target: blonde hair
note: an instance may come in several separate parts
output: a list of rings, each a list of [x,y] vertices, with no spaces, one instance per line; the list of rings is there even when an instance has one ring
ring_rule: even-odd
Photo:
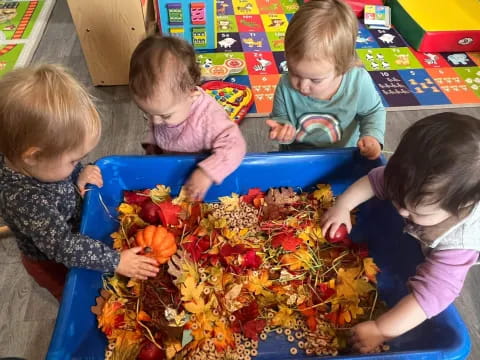
[[[313,60],[327,60],[333,64],[338,75],[342,75],[355,66],[359,64],[355,49],[358,26],[357,20],[353,12],[343,0],[313,0],[302,5],[292,18],[287,29],[285,39],[285,53],[287,61],[297,61],[302,59]]]
[[[149,99],[160,86],[168,86],[170,91],[177,95],[181,95],[194,89],[200,82],[201,73],[200,68],[196,60],[195,52],[192,46],[184,40],[174,37],[155,35],[151,35],[138,44],[132,55],[130,63],[129,80],[129,86],[132,93],[141,99]]]
[[[21,155],[31,147],[37,147],[41,149],[40,156],[47,158],[75,149],[83,145],[89,136],[99,136],[101,131],[101,122],[97,111],[91,97],[86,90],[75,78],[59,65],[40,65],[31,67],[22,68],[9,72],[0,79],[0,150],[10,161],[15,162],[21,160]]]

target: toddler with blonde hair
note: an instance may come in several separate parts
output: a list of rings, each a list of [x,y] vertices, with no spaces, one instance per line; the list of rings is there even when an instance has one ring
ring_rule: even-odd
[[[284,149],[358,146],[362,155],[370,159],[374,159],[380,156],[384,138],[386,114],[380,98],[368,73],[359,63],[355,49],[358,26],[356,16],[343,0],[313,0],[302,5],[293,17],[287,29],[285,40],[285,52],[288,68],[288,74],[283,75],[276,89],[271,117],[266,123],[270,128],[270,139],[278,140]]]
[[[42,65],[14,70],[0,78],[0,180],[0,215],[13,232],[22,255],[22,262],[28,272],[40,286],[47,288],[58,300],[61,296],[68,267],[80,267],[102,271],[115,271],[120,274],[141,279],[156,275],[159,267],[155,260],[137,254],[142,248],[133,248],[119,253],[102,242],[79,233],[82,199],[87,184],[102,186],[103,182],[99,167],[91,165],[84,167],[79,163],[98,143],[101,133],[101,121],[91,98],[82,85],[60,66]]]

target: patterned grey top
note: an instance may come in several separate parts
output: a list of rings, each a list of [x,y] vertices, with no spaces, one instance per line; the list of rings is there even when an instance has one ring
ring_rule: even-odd
[[[75,183],[82,167],[78,165],[70,177],[62,181],[51,183],[45,183],[17,172],[7,167],[3,157],[0,153],[0,215],[15,235],[21,252],[27,257],[38,260],[52,260],[70,267],[80,267],[102,271],[113,272],[119,263],[119,254],[107,245],[99,241],[79,233],[82,200],[77,190]]]

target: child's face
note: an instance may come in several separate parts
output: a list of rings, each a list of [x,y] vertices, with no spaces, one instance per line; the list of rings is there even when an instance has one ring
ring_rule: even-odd
[[[93,136],[85,141],[84,145],[76,149],[64,152],[65,153],[49,158],[40,157],[36,158],[26,159],[21,166],[17,166],[21,172],[38,180],[44,182],[55,182],[64,180],[70,176],[78,163],[91,151],[95,148],[99,140],[99,136]]]
[[[438,204],[418,205],[412,210],[402,208],[394,204],[398,211],[401,216],[420,226],[431,226],[436,225],[442,222],[453,215],[441,208],[440,208]]]
[[[134,99],[140,109],[144,112],[146,117],[156,125],[161,125],[174,126],[178,125],[187,119],[191,111],[191,106],[197,94],[196,89],[191,92],[187,93],[183,96],[179,96],[169,91],[157,91],[148,99],[140,99],[135,97]]]
[[[288,67],[290,83],[292,87],[303,95],[312,97],[324,100],[328,100],[335,94],[339,87],[341,82],[342,76],[336,75],[335,68],[330,62],[322,60],[315,60],[301,59],[297,61],[288,61]]]

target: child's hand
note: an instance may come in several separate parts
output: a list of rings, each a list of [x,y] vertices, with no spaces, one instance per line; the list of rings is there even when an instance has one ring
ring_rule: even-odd
[[[366,321],[356,325],[352,329],[352,334],[350,340],[353,350],[359,351],[361,353],[368,353],[373,351],[380,345],[389,340],[389,338],[385,337],[382,333],[380,329],[375,321]]]
[[[103,179],[99,167],[95,165],[87,165],[80,173],[77,180],[77,186],[79,190],[82,197],[85,195],[86,190],[85,188],[87,184],[92,184],[102,188],[103,184]]]
[[[294,140],[296,134],[296,130],[292,125],[288,124],[281,124],[271,119],[267,119],[266,124],[271,128],[269,136],[271,140],[276,140],[280,142],[290,142]]]
[[[197,168],[191,175],[187,181],[184,186],[188,197],[192,200],[197,200],[199,201],[203,199],[206,193],[211,186],[213,182],[211,178],[201,168]]]
[[[146,256],[138,255],[139,252],[142,251],[142,247],[133,247],[135,248],[128,249],[121,252],[120,256],[120,260],[116,270],[116,272],[120,274],[134,279],[145,280],[149,277],[155,277],[159,270],[157,261],[153,259]]]
[[[362,156],[363,156],[370,160],[374,160],[381,156],[381,146],[377,140],[377,139],[371,136],[364,136],[362,137],[361,137],[357,144],[358,147]]]
[[[334,236],[338,228],[344,223],[347,228],[349,234],[352,227],[351,223],[350,212],[348,208],[342,207],[339,203],[329,209],[322,217],[320,220],[320,227],[321,225],[323,235],[326,236],[329,229],[329,234],[330,238],[334,238]]]

